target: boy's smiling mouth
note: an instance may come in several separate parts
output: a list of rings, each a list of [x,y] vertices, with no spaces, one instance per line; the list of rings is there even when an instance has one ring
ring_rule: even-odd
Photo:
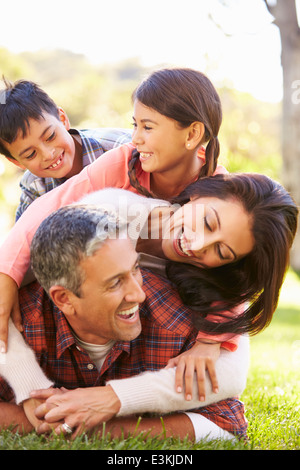
[[[63,152],[55,162],[45,169],[50,170],[58,169],[56,168],[59,167],[63,160],[64,152]]]

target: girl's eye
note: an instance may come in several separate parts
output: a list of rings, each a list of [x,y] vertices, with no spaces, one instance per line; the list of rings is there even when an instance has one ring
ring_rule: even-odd
[[[152,127],[150,127],[146,125],[145,124],[144,129],[147,131],[152,129]],[[137,127],[137,123],[133,122],[132,125],[134,128],[135,130]]]
[[[47,138],[47,142],[48,142],[54,139],[55,137],[55,132],[54,132]]]

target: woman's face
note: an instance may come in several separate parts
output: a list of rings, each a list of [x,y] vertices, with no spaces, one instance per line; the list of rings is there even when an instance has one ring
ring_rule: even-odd
[[[179,208],[170,218],[168,226],[164,228],[162,247],[165,256],[171,260],[179,262],[183,262],[207,268],[216,267],[233,262],[245,256],[251,252],[254,246],[254,239],[251,228],[252,224],[251,216],[246,213],[240,202],[234,199],[224,200],[213,197],[200,197]]]

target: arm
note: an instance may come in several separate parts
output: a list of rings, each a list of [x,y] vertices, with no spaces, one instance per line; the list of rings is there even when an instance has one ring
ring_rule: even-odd
[[[0,430],[9,429],[13,431],[13,432],[17,432],[21,434],[29,432],[33,430],[33,427],[27,418],[23,409],[23,407],[12,403],[0,402]]]
[[[139,417],[134,415],[118,418],[114,418],[120,405],[118,399],[110,386],[106,386],[62,392],[52,395],[45,403],[36,409],[36,414],[39,419],[46,420],[36,430],[41,434],[53,430],[53,422],[57,422],[54,431],[58,434],[66,433],[62,426],[65,421],[73,430],[72,438],[82,433],[92,431],[109,432],[112,438],[122,437],[126,438],[136,433],[147,432],[147,434],[154,437],[158,436],[163,438],[176,436],[183,439],[188,435],[191,440],[195,437],[194,426],[186,414],[179,414],[164,416],[163,420],[159,417]],[[91,411],[88,416],[80,406],[84,402]],[[104,400],[106,404],[105,407],[101,407]],[[102,426],[105,421],[105,427]],[[60,419],[60,424],[57,423]]]
[[[6,274],[15,280],[16,284],[20,286],[24,275],[29,267],[30,257],[30,247],[31,241],[37,229],[42,221],[50,214],[54,211],[66,205],[71,204],[81,199],[84,195],[105,187],[122,187],[126,185],[128,168],[127,162],[131,155],[133,146],[128,144],[105,153],[105,154],[86,167],[78,174],[69,179],[61,185],[33,201],[26,210],[22,217],[18,220],[9,233],[6,239],[0,248],[0,272]]]
[[[175,380],[175,369],[165,369],[155,372],[146,372],[130,378],[109,381],[106,387],[83,388],[63,393],[59,392],[51,395],[51,391],[38,391],[31,394],[36,398],[44,399],[48,397],[46,404],[39,408],[37,416],[40,420],[44,418],[51,423],[66,420],[71,427],[79,427],[84,421],[86,429],[93,429],[101,423],[117,418],[148,412],[164,414],[186,410],[196,409],[240,394],[245,388],[248,364],[249,343],[248,338],[241,338],[239,348],[233,353],[223,350],[216,364],[216,369],[219,379],[220,390],[216,395],[211,391],[207,380],[206,384],[206,400],[201,402],[196,398],[186,401],[183,393],[176,393],[174,386]],[[194,380],[194,392],[193,397],[197,396],[197,384]]]
[[[8,319],[15,307],[16,297],[16,287],[21,285],[23,278],[29,267],[30,261],[30,247],[31,241],[40,223],[51,213],[61,207],[79,200],[83,195],[107,186],[123,187],[128,180],[127,171],[127,163],[134,147],[128,144],[106,153],[100,158],[82,170],[80,174],[76,175],[68,180],[63,184],[33,201],[13,227],[0,248],[0,290],[0,339],[6,347],[7,339],[7,327]]]
[[[177,393],[175,389],[175,369],[165,369],[155,372],[146,372],[132,378],[117,380],[113,380],[108,383],[119,397],[122,406],[116,416],[125,416],[132,413],[138,413],[151,412],[156,413],[189,410],[194,409],[220,401],[224,399],[240,395],[243,391],[246,385],[249,357],[249,341],[247,337],[241,337],[238,349],[234,352],[221,350],[220,357],[216,362],[215,367],[219,385],[219,392],[213,393],[209,379],[205,381],[205,401],[198,401],[197,385],[197,381],[193,380],[193,394],[190,401],[186,401],[184,395],[184,391]]]
[[[17,405],[30,397],[30,392],[37,388],[43,388],[47,389],[53,385],[53,382],[47,378],[37,362],[35,355],[31,348],[26,344],[21,334],[16,328],[11,320],[9,322],[9,331],[8,338],[9,348],[7,354],[0,354],[0,374],[8,383],[13,390],[16,402]]]
[[[149,437],[164,439],[173,438],[185,439],[187,436],[189,440],[194,440],[195,436],[194,426],[186,414],[179,414],[175,414],[162,417],[164,418],[156,417],[129,417],[112,419],[105,424],[104,433],[110,433],[111,438],[127,438],[131,436],[137,435],[143,432]],[[101,425],[99,431],[103,430]]]

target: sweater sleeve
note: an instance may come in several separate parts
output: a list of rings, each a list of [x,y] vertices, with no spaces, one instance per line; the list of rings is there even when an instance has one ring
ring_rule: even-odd
[[[25,342],[22,335],[16,328],[11,320],[9,320],[8,351],[4,354],[0,353],[0,374],[8,383],[12,389],[15,395],[16,403],[19,404],[23,401],[29,398],[29,395],[32,390],[50,388],[53,384],[53,382],[47,378],[37,362],[34,352]]]
[[[229,398],[236,397],[242,393],[246,385],[249,362],[249,341],[248,337],[241,337],[239,346],[235,352],[230,352],[222,349],[219,359],[216,362],[216,372],[219,384],[219,393],[213,393],[208,375],[206,375],[206,396],[205,401],[199,401],[197,383],[194,379],[193,390],[193,396],[191,401],[185,401],[184,392],[178,394],[175,390],[175,368],[171,369],[162,369],[158,371],[145,372],[136,376],[130,378],[117,380],[111,380],[107,384],[111,386],[121,401],[121,407],[117,416],[124,416],[132,414],[149,412],[156,413],[168,413],[176,411],[185,411],[205,406]]]

